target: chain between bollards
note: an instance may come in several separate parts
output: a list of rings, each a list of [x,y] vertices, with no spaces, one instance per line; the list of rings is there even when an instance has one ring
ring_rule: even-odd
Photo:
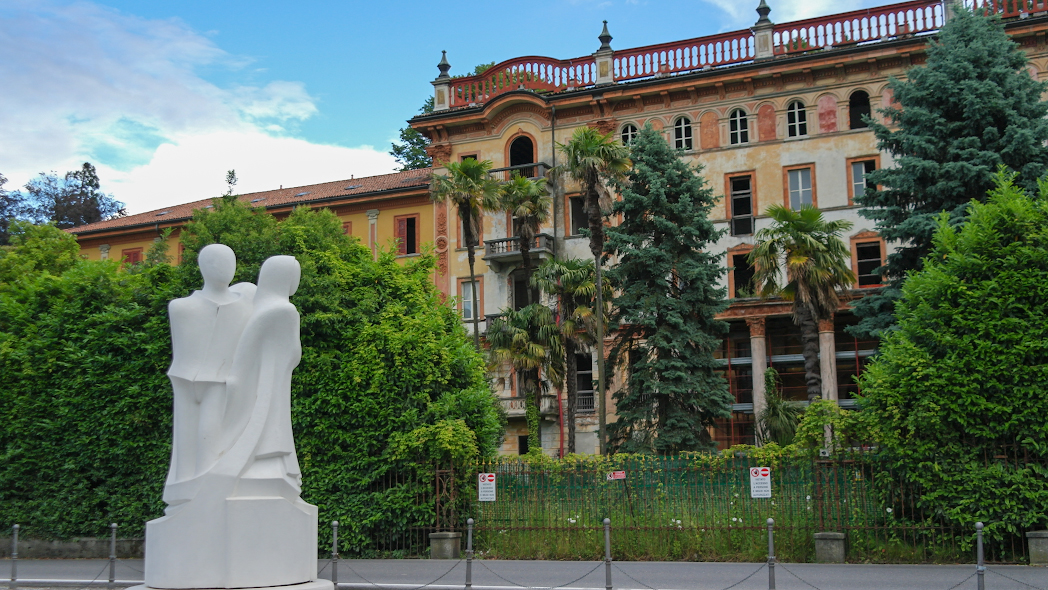
[[[977,590],[985,590],[985,584],[984,580],[986,568],[984,562],[983,532],[984,524],[978,521],[975,525],[977,537],[977,565],[976,569],[977,583]]]
[[[473,518],[467,518],[467,537],[466,560],[466,575],[465,588],[468,590],[472,588],[472,569],[473,547],[473,527],[475,522]]]
[[[609,518],[603,519],[605,543],[605,558],[606,580],[606,590],[612,590],[612,575],[611,571],[612,565],[610,535],[610,526],[611,522]]]
[[[776,590],[775,579],[775,566],[774,543],[773,530],[774,522],[773,518],[767,518],[768,540],[768,554],[767,561],[769,577],[768,585],[769,590]]]
[[[115,581],[116,553],[116,538],[118,525],[115,523],[110,524],[110,544],[109,567],[109,578],[107,586],[108,589],[113,589]]]
[[[20,525],[16,524],[12,528],[13,532],[12,539],[11,564],[11,574],[9,587],[13,590],[17,589],[17,573],[18,551],[18,538],[20,527]]]
[[[339,524],[337,520],[331,522],[332,532],[332,547],[331,552],[332,556],[331,561],[332,569],[331,580],[337,587],[338,581],[338,528]]]

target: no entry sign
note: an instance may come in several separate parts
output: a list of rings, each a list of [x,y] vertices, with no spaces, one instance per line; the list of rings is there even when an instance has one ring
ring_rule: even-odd
[[[492,502],[496,500],[496,474],[492,473],[480,473],[478,477],[478,501],[490,501]]]
[[[750,475],[750,480],[751,498],[772,498],[771,483],[771,475],[769,467],[753,467],[749,469]]]

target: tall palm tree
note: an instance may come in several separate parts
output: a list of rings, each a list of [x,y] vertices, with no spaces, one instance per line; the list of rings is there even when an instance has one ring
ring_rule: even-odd
[[[475,273],[475,256],[479,233],[480,222],[483,211],[498,208],[498,182],[488,175],[493,165],[490,160],[478,161],[470,157],[461,162],[451,162],[446,165],[447,175],[433,175],[431,179],[431,198],[435,203],[448,199],[455,205],[460,219],[467,250],[471,284],[474,336],[475,349],[480,350],[479,322],[480,314]]]
[[[821,395],[821,381],[819,365],[818,321],[831,319],[838,308],[842,293],[854,284],[855,276],[848,267],[850,251],[839,235],[852,227],[852,223],[844,220],[827,221],[816,207],[805,205],[798,212],[779,205],[771,205],[766,212],[773,222],[771,226],[758,231],[755,236],[756,245],[748,260],[755,268],[754,284],[763,297],[780,296],[793,303],[793,321],[801,329],[805,367],[805,375],[809,399]],[[785,268],[785,283],[781,280]]]
[[[531,279],[533,285],[558,298],[560,314],[560,331],[563,342],[567,405],[568,438],[567,445],[568,453],[576,453],[575,417],[578,409],[577,353],[588,351],[596,339],[596,321],[594,300],[595,292],[595,271],[593,262],[576,259],[550,259],[541,264]],[[610,300],[611,287],[605,282],[604,297]]]
[[[581,184],[588,225],[590,249],[595,261],[596,284],[603,284],[601,258],[604,246],[603,221],[610,195],[605,182],[622,180],[632,165],[627,148],[612,138],[612,134],[605,135],[590,127],[576,128],[568,144],[556,144],[567,160],[563,167],[573,179]],[[605,368],[603,344],[604,336],[603,322],[597,322],[599,430],[598,436],[601,455],[606,453],[606,429]],[[596,308],[604,309],[602,290],[596,290]]]
[[[540,226],[549,220],[552,199],[546,188],[546,180],[542,178],[532,180],[515,174],[512,180],[501,187],[499,208],[510,213],[518,239],[526,280],[530,282],[532,272],[531,267],[531,249]],[[525,305],[531,305],[531,290],[526,288],[527,298]]]
[[[563,378],[563,352],[559,333],[551,309],[536,303],[518,310],[504,309],[500,317],[493,322],[486,335],[490,348],[490,363],[494,368],[508,362],[517,374],[518,393],[523,392],[526,399],[526,409],[529,449],[541,449],[539,426],[541,396],[548,388],[547,382],[541,378],[544,371],[548,381],[556,383]]]

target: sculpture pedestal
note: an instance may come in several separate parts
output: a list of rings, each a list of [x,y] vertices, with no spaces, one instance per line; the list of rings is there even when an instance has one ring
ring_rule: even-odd
[[[334,586],[332,582],[328,580],[319,580],[300,584],[272,587],[246,588],[239,590],[333,590]],[[128,588],[127,590],[162,590],[145,585],[139,585]]]
[[[317,507],[298,499],[294,501],[281,497],[234,497],[216,501],[199,498],[179,506],[170,507],[168,515],[147,523],[145,549],[145,587],[161,589],[219,588],[245,588],[283,586],[305,589],[304,583],[317,583],[317,557],[318,519]]]

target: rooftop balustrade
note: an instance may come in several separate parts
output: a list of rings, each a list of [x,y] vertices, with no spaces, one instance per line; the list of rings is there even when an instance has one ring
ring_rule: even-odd
[[[774,55],[777,57],[935,32],[944,24],[943,3],[939,0],[913,0],[913,1],[773,25]],[[596,54],[564,60],[537,56],[515,58],[496,64],[481,74],[451,79],[449,83],[449,108],[478,105],[504,93],[519,90],[541,93],[563,92],[594,86],[597,82]],[[751,62],[755,59],[755,36],[752,30],[744,29],[719,34],[617,51],[613,53],[612,72],[615,83],[712,69]],[[976,8],[1010,17],[1020,17],[1024,14],[1048,10],[1048,0],[970,0]]]

